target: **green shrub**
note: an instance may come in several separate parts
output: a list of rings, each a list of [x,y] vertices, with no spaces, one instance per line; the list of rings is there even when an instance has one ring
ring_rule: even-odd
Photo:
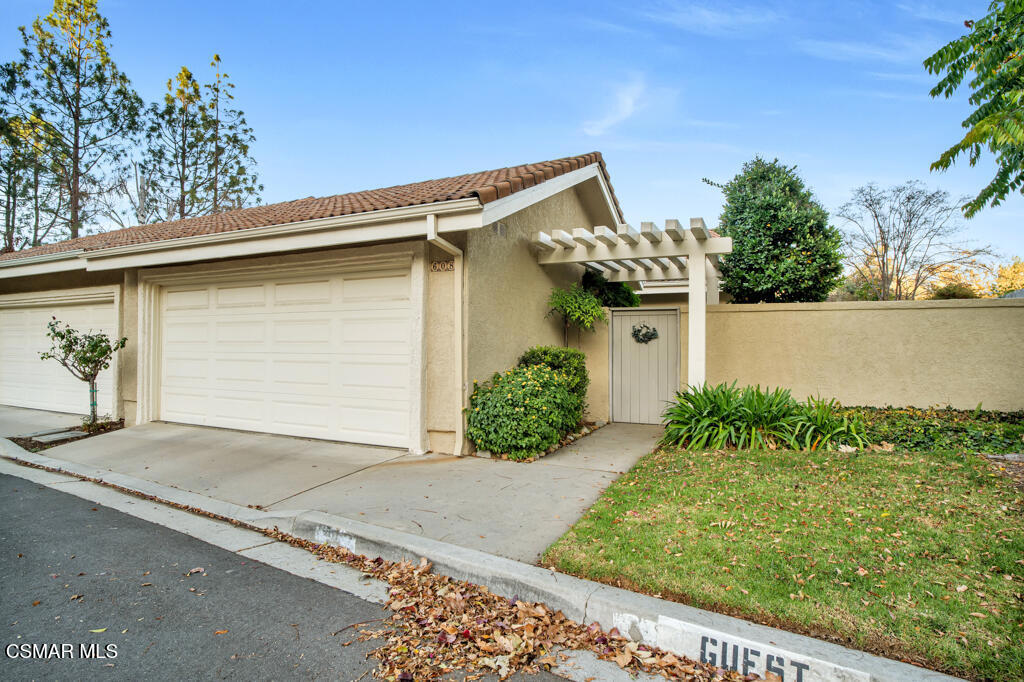
[[[858,418],[841,414],[838,402],[811,398],[805,403],[796,402],[788,389],[761,390],[760,386],[739,388],[734,384],[705,385],[699,389],[677,394],[676,399],[662,415],[667,428],[661,443],[695,449],[748,448],[772,448],[783,447],[812,450],[833,449],[841,445],[864,447],[863,426]]]
[[[571,391],[566,373],[554,370],[543,364],[512,368],[503,374],[496,373],[489,382],[476,385],[469,401],[466,436],[480,449],[507,455],[513,459],[525,459],[542,452],[558,442],[563,435],[578,425],[582,415],[582,400]]]
[[[583,352],[575,349],[552,346],[537,346],[527,350],[520,358],[518,362],[518,366],[545,365],[558,372],[564,373],[570,390],[584,403],[586,399],[589,377],[586,365],[586,357]]]
[[[850,407],[843,410],[843,414],[863,420],[867,439],[873,443],[888,442],[901,449],[914,450],[933,450],[937,449],[994,453],[1017,452],[1024,450],[1024,411],[1011,413],[977,410],[898,408]]]
[[[627,284],[623,282],[611,282],[599,273],[588,269],[582,276],[581,286],[595,296],[604,307],[638,307],[641,303],[640,296]]]

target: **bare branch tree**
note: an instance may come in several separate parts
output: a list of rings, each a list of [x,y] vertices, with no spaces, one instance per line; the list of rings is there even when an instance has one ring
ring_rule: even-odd
[[[952,200],[948,192],[941,190],[930,190],[917,180],[883,189],[871,182],[854,190],[852,199],[841,208],[837,215],[846,222],[845,245],[847,264],[861,280],[875,283],[879,300],[900,300],[913,299],[938,275],[954,267],[975,263],[979,257],[995,255],[990,247],[971,248],[968,242],[957,238],[965,227],[959,220],[959,208],[967,199]]]

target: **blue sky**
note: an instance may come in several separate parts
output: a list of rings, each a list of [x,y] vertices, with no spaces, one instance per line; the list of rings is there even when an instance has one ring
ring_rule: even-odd
[[[921,60],[964,31],[962,20],[982,16],[988,0],[937,2],[691,2],[687,1],[470,3],[298,2],[147,2],[99,0],[114,33],[113,56],[145,99],[161,98],[165,82],[184,64],[202,76],[212,53],[219,52],[258,140],[254,150],[268,202],[358,190],[601,150],[629,222],[700,216],[714,224],[722,206],[720,192],[701,183],[702,176],[724,182],[756,154],[794,164],[830,211],[843,204],[854,187],[872,180],[884,185],[916,178],[957,195],[976,192],[993,174],[992,162],[930,174],[928,164],[963,134],[959,123],[967,115],[966,93],[950,101],[932,101]],[[1024,199],[1018,196],[966,223],[968,238],[995,246],[1004,256],[1024,255]],[[11,59],[20,41],[15,28],[50,9],[46,0],[9,0],[4,3],[0,58]]]

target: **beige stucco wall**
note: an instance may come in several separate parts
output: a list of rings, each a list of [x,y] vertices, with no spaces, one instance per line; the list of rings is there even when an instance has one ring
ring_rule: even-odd
[[[493,373],[514,365],[524,350],[534,345],[564,345],[560,319],[547,316],[547,301],[553,287],[566,287],[580,279],[584,270],[580,265],[540,266],[531,244],[535,232],[590,226],[589,217],[575,190],[569,189],[520,211],[497,223],[469,233],[467,240],[467,321],[468,380],[487,380]]]
[[[710,383],[731,382],[789,387],[801,399],[811,395],[833,397],[848,405],[917,406],[947,405],[968,409],[981,405],[992,410],[1024,410],[1024,365],[1019,356],[1024,339],[1024,301],[1000,300],[885,302],[711,306],[708,310],[708,379]]]
[[[119,334],[128,339],[125,348],[118,353],[118,391],[119,413],[125,420],[126,425],[134,425],[137,420],[137,397],[138,387],[137,374],[138,352],[138,274],[136,269],[124,270],[119,315],[120,325]]]
[[[798,399],[819,395],[850,405],[929,407],[935,405],[972,409],[980,403],[986,410],[1024,410],[1024,364],[1018,356],[1024,341],[1024,300],[964,300],[954,301],[872,302],[708,306],[707,324],[707,382],[789,388]],[[588,363],[591,373],[590,399],[595,418],[603,418],[600,407],[607,413],[608,371],[607,356],[608,330],[604,326],[583,347],[595,357]],[[686,386],[687,346],[687,307],[681,306],[680,386]]]
[[[571,336],[570,345],[586,353],[586,363],[590,382],[588,386],[587,401],[584,417],[590,421],[609,421],[610,407],[609,373],[610,367],[609,324],[599,322],[592,331],[578,331]],[[611,315],[610,310],[606,309],[610,324]]]
[[[429,449],[435,452],[450,454],[454,452],[455,426],[460,416],[456,393],[454,315],[456,303],[456,273],[452,271],[431,272],[430,264],[436,262],[441,263],[454,260],[452,256],[433,246],[427,246],[425,350],[425,371],[426,419]],[[465,244],[465,235],[453,235],[448,239],[461,249]]]

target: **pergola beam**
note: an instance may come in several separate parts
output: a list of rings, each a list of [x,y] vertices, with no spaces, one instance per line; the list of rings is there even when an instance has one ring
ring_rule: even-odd
[[[639,241],[639,232],[631,226],[627,224],[619,224],[617,230],[617,235],[620,241],[630,245],[636,245]]]
[[[597,241],[606,246],[614,246],[618,244],[618,238],[616,232],[605,226],[598,226],[594,228],[594,236]]]
[[[608,277],[609,281],[622,282],[654,281],[686,278],[686,270],[670,263],[670,267],[666,267],[650,269],[638,269],[634,271],[624,271],[610,274]]]
[[[642,222],[640,233],[649,243],[661,243],[664,232],[652,222]]]
[[[685,236],[685,231],[677,219],[667,219],[665,222],[665,233],[672,241],[679,242],[684,240]]]
[[[581,245],[588,248],[596,246],[597,242],[594,234],[584,228],[575,228],[572,233],[573,238],[577,244]]]
[[[578,246],[571,248],[560,248],[540,254],[538,261],[541,265],[576,263],[583,263],[589,261],[596,261],[649,258],[689,257],[700,241],[690,233],[684,242],[674,242],[670,240],[663,240],[657,243],[638,242],[634,244],[618,243],[612,247],[603,243],[590,248]],[[701,242],[701,256],[730,253],[732,249],[732,239],[725,237],[713,237]],[[543,238],[535,241],[543,242]]]

